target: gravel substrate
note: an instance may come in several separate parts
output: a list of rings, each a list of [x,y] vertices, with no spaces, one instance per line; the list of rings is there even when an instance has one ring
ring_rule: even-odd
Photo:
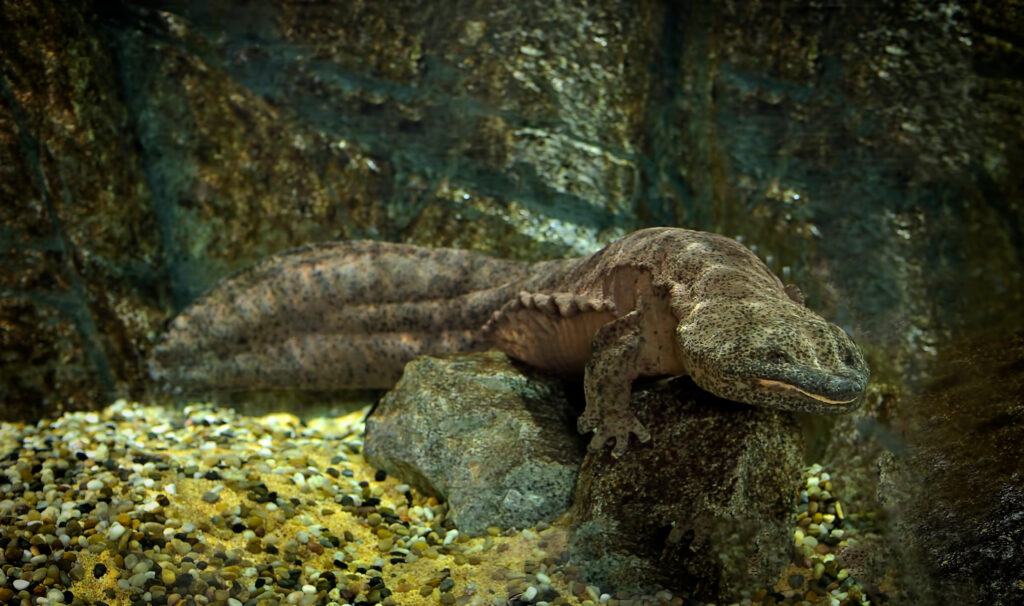
[[[71,413],[35,426],[0,423],[0,604],[256,605],[295,604],[404,605],[609,604],[623,606],[690,604],[666,592],[646,597],[612,596],[578,580],[575,568],[566,563],[564,526],[558,524],[517,531],[491,528],[487,537],[468,538],[446,521],[446,507],[366,465],[361,454],[364,410],[344,417],[305,422],[287,413],[254,418],[204,404],[176,409],[118,402],[97,413]],[[753,593],[743,604],[821,603],[835,606],[868,603],[835,552],[854,546],[840,505],[829,492],[829,477],[818,467],[811,467],[802,498],[794,564],[775,587]]]

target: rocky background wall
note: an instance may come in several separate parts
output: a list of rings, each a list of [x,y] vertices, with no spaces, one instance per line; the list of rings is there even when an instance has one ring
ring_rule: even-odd
[[[843,325],[866,347],[875,374],[863,414],[836,422],[815,420],[809,457],[845,466],[857,482],[848,499],[880,514],[879,529],[904,538],[891,547],[907,568],[907,603],[1018,600],[1024,591],[1023,396],[1024,212],[1024,12],[1016,2],[532,2],[231,3],[227,2],[77,3],[7,0],[0,5],[0,410],[4,419],[30,421],[150,392],[142,360],[166,319],[217,280],[268,254],[315,241],[364,238],[476,248],[500,255],[532,259],[585,253],[639,226],[670,224],[740,236],[782,277],[803,287],[811,306]]]

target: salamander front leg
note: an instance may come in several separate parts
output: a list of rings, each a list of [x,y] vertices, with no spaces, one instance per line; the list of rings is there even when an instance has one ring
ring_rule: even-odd
[[[641,443],[650,440],[650,434],[633,413],[630,407],[631,384],[638,377],[638,357],[643,344],[641,332],[641,314],[639,310],[635,310],[601,327],[594,336],[591,346],[591,356],[585,368],[584,387],[586,402],[585,412],[578,418],[578,430],[583,433],[597,430],[588,447],[592,452],[600,450],[610,439],[614,439],[613,456],[619,458],[627,449],[630,434],[634,434]]]

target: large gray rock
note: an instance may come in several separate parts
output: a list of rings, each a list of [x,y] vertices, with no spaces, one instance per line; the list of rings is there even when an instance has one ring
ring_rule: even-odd
[[[570,541],[570,556],[581,566],[588,580],[607,589],[642,591],[661,587],[700,599],[716,600],[734,597],[740,590],[776,582],[790,552],[795,493],[800,479],[803,440],[791,414],[724,401],[699,390],[686,378],[634,392],[632,407],[653,436],[646,444],[631,444],[627,454],[615,460],[608,450],[588,454],[581,469],[573,508],[574,534]]]
[[[480,535],[491,525],[522,528],[553,519],[569,508],[577,472],[585,449],[585,440],[575,432],[575,412],[568,404],[558,381],[513,365],[503,353],[491,352],[463,356],[422,357],[407,364],[402,380],[382,400],[367,422],[365,454],[370,463],[436,497],[447,500],[455,523],[464,534]]]

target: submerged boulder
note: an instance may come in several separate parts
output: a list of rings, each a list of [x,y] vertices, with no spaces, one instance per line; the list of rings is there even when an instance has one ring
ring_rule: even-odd
[[[400,383],[384,397],[367,421],[365,454],[370,463],[400,478],[428,494],[447,500],[455,523],[462,532],[475,536],[485,533],[488,526],[527,527],[553,519],[568,510],[586,441],[575,432],[575,411],[569,406],[559,381],[515,365],[502,353],[489,352],[479,354],[418,358],[407,365]]]
[[[696,388],[690,379],[682,378],[634,391],[632,408],[653,436],[644,444],[632,443],[627,453],[617,460],[606,450],[588,454],[580,471],[573,509],[573,535],[568,546],[572,560],[581,566],[588,581],[618,590],[641,591],[663,588],[699,599],[716,600],[733,597],[742,589],[766,582],[771,586],[788,561],[802,459],[802,437],[792,414],[722,400]]]

